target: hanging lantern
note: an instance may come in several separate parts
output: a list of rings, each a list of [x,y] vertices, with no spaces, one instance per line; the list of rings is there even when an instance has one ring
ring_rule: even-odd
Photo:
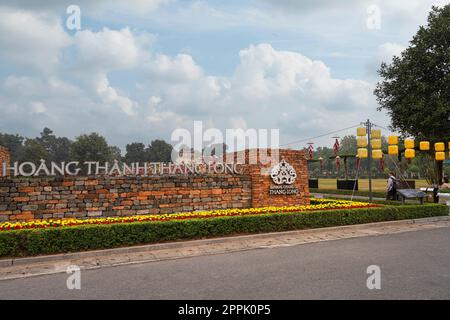
[[[404,143],[405,149],[414,149],[415,145],[415,143],[413,139],[405,139]]]
[[[444,161],[445,159],[445,152],[436,152],[435,155],[435,159],[438,161]]]
[[[411,159],[415,157],[415,150],[413,149],[406,149],[405,152],[405,158],[407,159]]]
[[[375,159],[381,159],[383,156],[383,154],[381,150],[377,149],[376,150],[372,150],[372,158]]]
[[[445,144],[443,143],[435,143],[434,146],[436,152],[444,152],[445,150]]]
[[[389,136],[388,139],[388,144],[391,145],[397,145],[398,143],[398,136]]]
[[[357,155],[359,159],[367,158],[368,156],[368,152],[367,148],[359,148],[357,152]]]
[[[420,150],[422,151],[426,151],[430,150],[430,142],[426,141],[421,141],[419,144]]]
[[[398,155],[398,146],[396,145],[391,145],[389,146],[388,147],[388,154],[391,155]]]
[[[371,134],[372,138],[375,139],[381,139],[381,130],[379,129],[372,129]]]
[[[368,146],[368,142],[366,137],[357,137],[357,144],[358,148],[364,148]]]
[[[364,127],[358,127],[357,130],[357,136],[365,136],[367,135],[366,128]]]
[[[382,145],[382,143],[381,139],[371,139],[371,145],[373,149],[381,149]]]

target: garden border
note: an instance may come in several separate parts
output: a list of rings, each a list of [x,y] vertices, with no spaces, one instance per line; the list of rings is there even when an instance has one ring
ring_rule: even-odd
[[[422,218],[449,215],[448,206],[435,204],[424,204],[426,205],[388,206],[377,208],[345,209],[291,213],[222,217],[207,219],[178,220],[163,222],[143,222],[103,225],[86,225],[70,227],[14,230],[0,232],[0,257],[18,257],[72,252],[103,249],[145,244],[231,235],[297,230],[336,226],[360,224],[375,222]]]

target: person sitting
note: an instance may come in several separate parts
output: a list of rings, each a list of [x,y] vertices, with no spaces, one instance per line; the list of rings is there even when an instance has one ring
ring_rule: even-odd
[[[444,190],[450,189],[450,186],[449,179],[445,177],[444,179],[444,183],[441,185],[439,189],[441,190],[445,189]]]
[[[387,195],[386,200],[396,200],[397,198],[397,180],[394,173],[392,172],[391,171],[387,182]]]

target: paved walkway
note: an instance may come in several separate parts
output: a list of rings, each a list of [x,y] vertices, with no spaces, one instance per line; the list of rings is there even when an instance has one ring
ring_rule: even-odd
[[[160,261],[208,255],[220,254],[248,250],[295,246],[304,244],[342,239],[401,233],[414,231],[450,227],[450,216],[442,217],[387,222],[328,228],[284,232],[219,238],[150,245],[76,253],[48,256],[13,259],[0,259],[0,280],[23,278],[41,275],[66,272],[68,266],[76,265],[82,269],[96,269],[104,267]]]

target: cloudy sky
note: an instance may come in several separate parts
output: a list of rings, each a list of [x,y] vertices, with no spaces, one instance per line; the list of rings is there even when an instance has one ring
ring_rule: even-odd
[[[76,0],[8,1],[0,0],[0,132],[17,133],[27,136],[36,136],[45,127],[50,127],[56,134],[73,138],[82,133],[98,132],[106,136],[109,142],[123,148],[127,142],[136,141],[148,142],[156,138],[170,139],[172,131],[177,128],[192,129],[194,120],[202,120],[206,128],[279,128],[282,144],[354,125],[368,118],[381,125],[388,126],[389,120],[385,114],[376,111],[377,105],[372,92],[378,79],[376,71],[382,61],[389,62],[393,55],[399,54],[425,20],[432,5],[444,5],[449,1],[435,0],[276,0],[202,0],[124,0],[102,1]],[[81,30],[68,30],[66,23],[69,15],[65,12],[72,3],[81,8]],[[332,144],[331,138],[315,139],[318,144]],[[304,142],[291,147],[304,147]],[[379,10],[380,21],[375,20]]]

